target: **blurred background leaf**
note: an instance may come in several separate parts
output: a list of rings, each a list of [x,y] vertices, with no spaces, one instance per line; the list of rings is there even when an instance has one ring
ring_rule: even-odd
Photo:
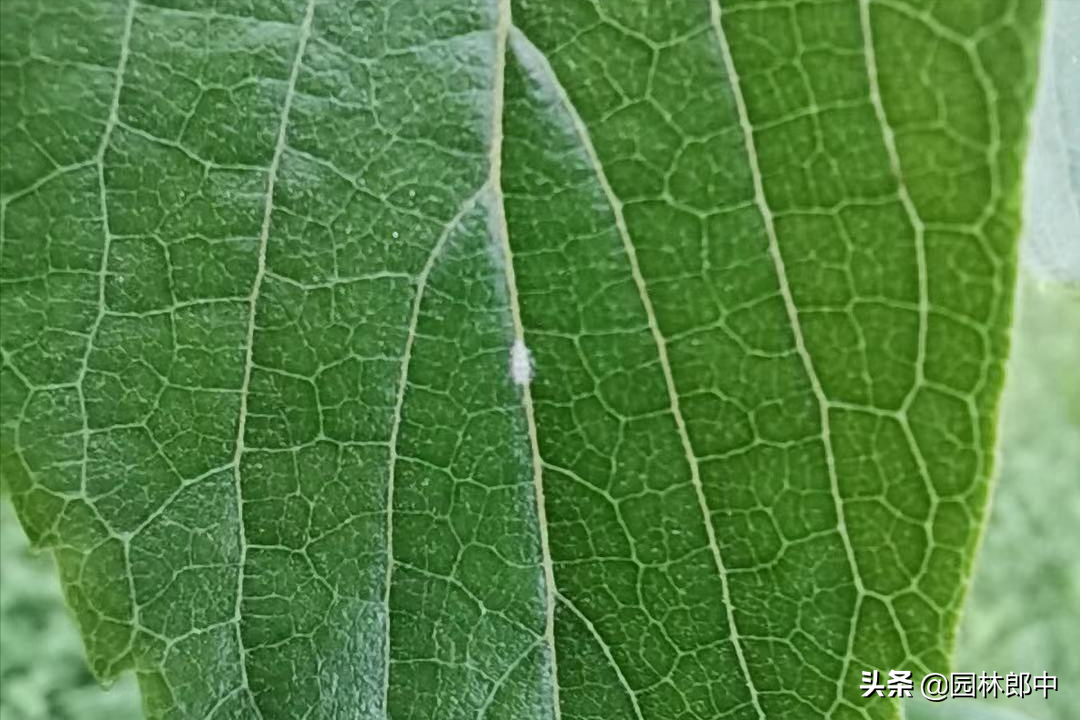
[[[140,717],[138,691],[133,676],[127,676],[107,691],[103,691],[87,668],[80,636],[63,603],[59,582],[51,555],[32,552],[6,497],[0,503],[0,719],[5,720],[134,720]]]

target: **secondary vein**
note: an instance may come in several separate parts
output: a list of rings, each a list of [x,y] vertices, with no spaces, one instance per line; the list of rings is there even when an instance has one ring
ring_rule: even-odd
[[[84,385],[92,351],[106,313],[106,287],[112,236],[110,225],[105,175],[105,157],[113,134],[119,122],[119,107],[125,74],[130,56],[131,41],[136,5],[136,0],[129,0],[125,13],[115,82],[106,123],[93,163],[96,167],[99,192],[99,204],[103,234],[102,254],[98,272],[98,303],[97,312],[88,333],[86,346],[75,383],[82,421],[82,460],[80,470],[80,493],[83,498],[87,497],[90,434],[89,419]],[[139,613],[130,561],[130,543],[123,541],[124,562],[127,569],[127,584],[130,597],[133,626],[138,626]],[[95,503],[87,501],[87,505],[100,522],[106,527],[112,527],[101,516]],[[129,644],[134,641],[134,630],[128,640]]]
[[[119,121],[119,104],[126,70],[130,54],[130,47],[136,4],[135,0],[130,0],[126,10],[115,83],[108,116],[99,146],[92,164],[96,167],[98,177],[99,199],[103,236],[102,254],[98,272],[98,302],[97,313],[88,332],[87,346],[82,360],[76,382],[82,412],[84,444],[81,492],[86,495],[86,460],[89,429],[83,387],[94,342],[106,314],[106,285],[112,237],[110,227],[107,195],[104,170],[106,152]]]
[[[415,342],[421,307],[430,274],[447,244],[449,237],[460,224],[465,216],[475,207],[483,188],[470,197],[448,223],[434,245],[415,281],[416,287],[408,326],[388,443],[389,447],[385,534],[386,538],[386,563],[384,579],[383,605],[385,619],[383,645],[383,670],[382,709],[385,717],[389,717],[390,663],[391,659],[390,634],[390,597],[394,566],[393,547],[393,510],[396,470],[398,459],[397,449],[413,346]]]
[[[766,197],[754,137],[752,125],[729,43],[722,25],[722,11],[719,0],[709,0],[711,22],[721,53],[725,71],[729,79],[752,178],[755,203],[762,218],[768,241],[768,250],[774,266],[779,288],[793,335],[797,352],[809,381],[818,406],[830,488],[837,520],[837,529],[842,541],[850,571],[860,600],[865,594],[850,537],[847,530],[830,430],[829,404],[807,348],[779,244],[773,216]],[[852,632],[857,624],[857,615],[851,618]]]
[[[905,180],[893,129],[887,118],[882,99],[870,15],[870,0],[859,0],[859,10],[864,49],[866,72],[870,90],[870,101],[881,129],[883,142],[889,159],[890,170],[897,183],[897,190],[901,204],[915,232],[915,248],[918,278],[918,304],[919,326],[915,381],[913,391],[904,402],[905,407],[909,405],[914,391],[923,383],[927,340],[928,293],[925,248],[925,224],[919,215]]]
[[[240,390],[240,404],[234,455],[232,461],[235,484],[235,498],[239,531],[240,556],[238,563],[235,616],[236,634],[240,658],[241,685],[246,688],[256,713],[261,719],[262,713],[251,692],[247,674],[247,653],[240,628],[247,548],[244,520],[241,469],[241,459],[243,454],[250,385],[253,369],[253,358],[257,303],[266,272],[266,259],[273,212],[273,200],[278,173],[287,143],[288,120],[305,51],[312,29],[316,0],[308,0],[299,30],[296,53],[291,66],[279,121],[275,145],[269,166],[262,222],[259,235],[256,272],[248,299],[249,311],[246,332],[243,378]]]
[[[930,499],[929,520],[936,516],[941,501],[932,483],[924,455],[911,428],[907,413],[925,379],[929,306],[925,240],[926,226],[919,214],[906,182],[895,138],[895,132],[889,121],[883,104],[870,13],[870,0],[859,0],[859,13],[864,46],[864,56],[870,100],[880,127],[891,171],[897,183],[897,192],[904,212],[913,227],[918,289],[918,332],[915,374],[914,380],[897,417]],[[934,542],[932,522],[928,520],[922,525],[927,544],[919,574],[923,574],[929,563]],[[853,653],[854,626],[849,637],[842,677],[846,677]],[[897,629],[905,647],[908,642],[903,626],[897,622]],[[842,682],[838,681],[838,700],[842,693]],[[890,612],[894,612],[890,604]]]
[[[656,313],[638,260],[635,246],[624,216],[622,202],[610,184],[586,126],[546,58],[519,30],[514,32],[515,41],[520,43],[532,61],[538,64],[550,80],[553,89],[572,122],[576,134],[593,169],[601,189],[614,217],[616,228],[628,260],[632,277],[644,309],[650,333],[656,348],[670,406],[682,448],[690,469],[691,481],[702,516],[707,542],[720,580],[722,597],[734,649],[750,695],[752,704],[761,720],[766,720],[743,650],[742,643],[735,619],[727,578],[728,573],[721,552],[702,483],[698,458],[692,447],[686,422],[680,406],[679,396],[667,350],[667,341],[660,328]]]
[[[578,620],[584,625],[586,629],[599,646],[602,653],[615,674],[621,687],[627,695],[633,709],[635,720],[645,720],[636,694],[631,687],[621,667],[613,655],[609,646],[591,620],[568,598],[560,593],[558,597]]]

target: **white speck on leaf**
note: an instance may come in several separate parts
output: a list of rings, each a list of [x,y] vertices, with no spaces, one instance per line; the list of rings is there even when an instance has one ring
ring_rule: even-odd
[[[533,370],[531,353],[521,338],[516,338],[512,346],[510,356],[510,365],[511,377],[515,384],[522,386],[528,385],[531,381],[533,374]]]
[[[399,237],[399,233],[397,231],[393,231],[392,234],[392,238],[396,239]]]

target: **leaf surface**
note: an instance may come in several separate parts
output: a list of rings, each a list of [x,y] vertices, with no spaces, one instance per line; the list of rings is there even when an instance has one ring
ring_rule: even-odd
[[[54,549],[95,670],[104,677],[134,668],[151,718],[893,718],[892,700],[860,697],[861,671],[945,667],[982,517],[1011,308],[1024,125],[1033,85],[1040,4],[1026,0],[907,0],[631,2],[536,1],[148,0],[3,3],[3,462],[23,524],[35,542]]]
[[[957,670],[1056,676],[1059,688],[1045,699],[1041,693],[1026,698],[964,699],[909,708],[908,720],[955,720],[963,710],[973,717],[990,717],[990,710],[1010,711],[1033,720],[1069,720],[1080,699],[1080,658],[1072,649],[1080,622],[1080,568],[1071,549],[1080,543],[1080,500],[1072,495],[1080,466],[1080,386],[1071,381],[1080,348],[1080,298],[1068,288],[1044,283],[1041,276],[1021,273],[1018,315],[1003,406],[1000,471],[987,523],[983,545],[957,638],[954,664]],[[1055,542],[1045,542],[1047,528],[1054,528]]]

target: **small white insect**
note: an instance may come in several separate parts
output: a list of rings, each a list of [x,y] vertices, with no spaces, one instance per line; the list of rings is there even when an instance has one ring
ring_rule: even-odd
[[[526,386],[531,382],[533,375],[533,370],[531,353],[521,338],[516,338],[511,348],[510,357],[510,369],[511,377],[514,383],[520,386]]]
[[[397,231],[393,231],[392,234],[392,238],[397,239],[399,236],[399,232]]]

